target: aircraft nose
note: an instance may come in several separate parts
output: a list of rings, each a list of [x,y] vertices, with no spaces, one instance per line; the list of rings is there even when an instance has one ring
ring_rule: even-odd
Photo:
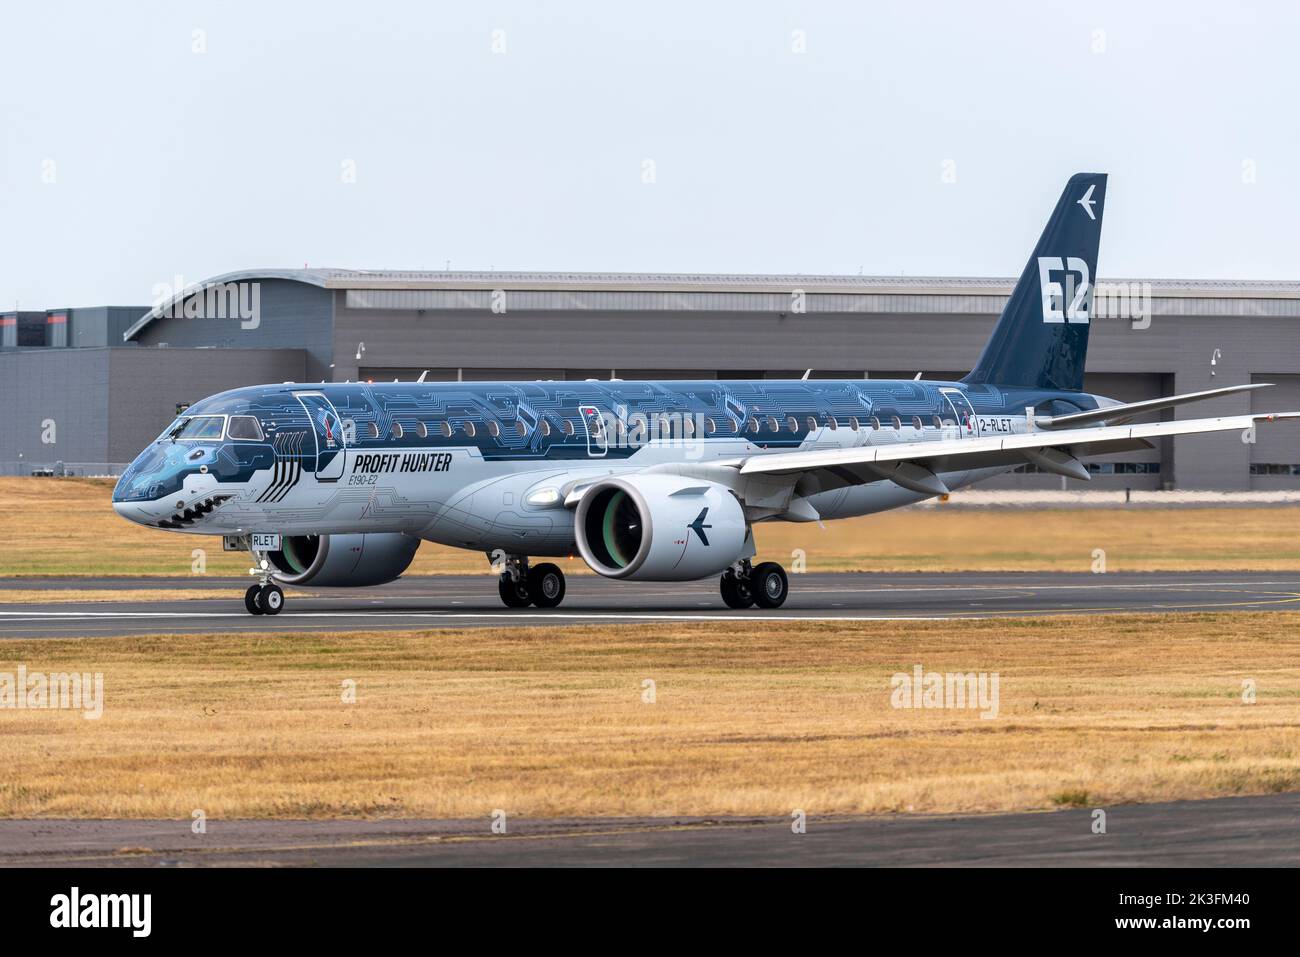
[[[113,505],[115,512],[121,517],[136,524],[149,525],[153,523],[152,518],[146,511],[142,504],[133,502],[115,501]]]

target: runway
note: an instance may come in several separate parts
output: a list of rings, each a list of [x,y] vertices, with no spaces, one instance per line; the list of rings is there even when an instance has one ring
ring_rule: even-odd
[[[273,618],[247,615],[239,598],[168,600],[168,589],[220,589],[240,595],[248,580],[197,578],[0,579],[0,589],[157,589],[159,601],[0,603],[0,638],[106,636],[172,633],[326,631],[595,624],[625,622],[850,621],[935,620],[1153,612],[1300,611],[1300,573],[1169,573],[1052,574],[1048,573],[792,574],[789,600],[782,609],[731,611],[722,604],[715,581],[684,583],[620,583],[590,575],[569,575],[567,597],[560,609],[504,609],[491,576],[416,576],[371,589],[306,592],[287,590],[285,611]]]
[[[791,818],[702,819],[506,819],[506,834],[493,834],[490,820],[207,821],[207,833],[193,834],[190,819],[156,821],[0,820],[0,866],[641,866],[1085,866],[1295,866],[1300,864],[1300,794],[1105,807],[1105,833],[1097,833],[1095,809],[970,816],[931,815],[807,818],[805,833],[794,833]]]

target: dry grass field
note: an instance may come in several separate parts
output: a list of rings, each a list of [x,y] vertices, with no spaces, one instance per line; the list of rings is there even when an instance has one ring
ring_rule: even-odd
[[[0,604],[58,603],[71,602],[141,602],[158,601],[160,597],[158,589],[123,589],[22,588],[0,589]],[[169,600],[218,599],[230,601],[243,600],[243,589],[211,588],[177,588],[168,590],[165,597]]]
[[[0,670],[103,672],[105,713],[96,721],[72,711],[0,710],[0,816],[167,817],[187,820],[195,808],[217,817],[484,817],[498,807],[518,816],[694,815],[1003,810],[1300,790],[1300,616],[1258,613],[933,623],[754,624],[728,631],[705,625],[455,630],[361,635],[200,636],[0,642]],[[928,671],[999,673],[999,714],[988,720],[972,710],[906,710],[890,707],[890,677],[920,664]],[[1246,679],[1256,682],[1256,703],[1242,701]],[[342,701],[347,681],[356,681],[356,703]]]
[[[761,558],[791,563],[796,548],[803,551],[808,572],[994,570],[1090,571],[1095,548],[1105,550],[1108,571],[1199,570],[1300,570],[1300,507],[1229,508],[958,511],[940,508],[910,509],[819,526],[767,524],[756,526]],[[203,536],[173,534],[132,525],[112,512],[110,480],[0,478],[0,576],[82,575],[163,575],[188,577],[195,573],[195,548],[203,548],[206,574],[244,576],[248,567],[247,555],[221,552],[219,540]],[[409,574],[489,573],[484,555],[424,543]],[[566,566],[574,574],[586,571],[581,561]]]

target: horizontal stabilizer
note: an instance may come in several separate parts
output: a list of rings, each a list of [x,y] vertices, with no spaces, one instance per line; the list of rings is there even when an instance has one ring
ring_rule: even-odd
[[[1059,429],[1106,421],[1113,424],[1117,424],[1144,413],[1243,392],[1269,387],[1273,383],[1253,383],[1226,387],[1198,392],[1114,405],[1102,408],[1059,416],[1035,416],[1035,424],[1044,428]]]

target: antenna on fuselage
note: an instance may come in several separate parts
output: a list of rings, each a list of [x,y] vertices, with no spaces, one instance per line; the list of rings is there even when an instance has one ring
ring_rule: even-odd
[[[918,381],[921,380],[923,374],[922,372],[918,372],[914,377],[914,381]]]
[[[425,382],[426,377],[428,373],[428,370],[424,370],[417,379],[417,383],[421,383]]]
[[[809,379],[813,370],[811,368],[806,370],[801,379],[805,381]]]

